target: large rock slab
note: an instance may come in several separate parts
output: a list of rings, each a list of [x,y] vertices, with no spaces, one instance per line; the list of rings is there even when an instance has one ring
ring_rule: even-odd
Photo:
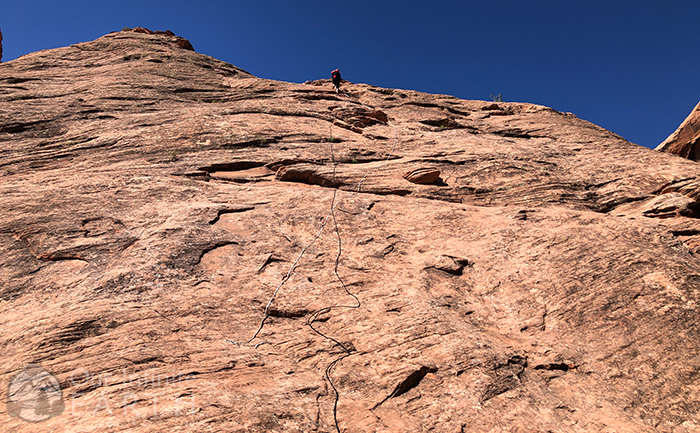
[[[698,103],[685,120],[681,124],[676,131],[669,136],[666,140],[657,146],[656,150],[674,154],[696,161],[700,159],[700,103]]]
[[[327,79],[298,84],[259,79],[237,67],[181,47],[173,34],[128,31],[110,34],[91,42],[30,54],[0,65],[0,340],[3,350],[0,378],[8,405],[0,420],[6,431],[155,432],[169,431],[526,432],[691,432],[699,429],[700,351],[700,225],[695,208],[700,192],[695,162],[640,147],[573,115],[533,104],[474,101],[347,82],[338,96]],[[403,177],[421,168],[440,175],[431,182],[414,183]]]

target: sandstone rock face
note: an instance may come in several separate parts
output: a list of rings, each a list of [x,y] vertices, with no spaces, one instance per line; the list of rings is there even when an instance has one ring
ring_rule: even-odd
[[[432,184],[440,181],[440,170],[433,168],[426,167],[428,168],[421,168],[415,169],[405,173],[403,176],[405,179],[413,183],[420,184]]]
[[[697,104],[690,114],[673,134],[672,134],[656,148],[656,150],[675,154],[695,161],[700,160],[700,103]]]
[[[29,54],[0,66],[0,335],[3,350],[0,379],[8,409],[0,414],[4,431],[29,432],[311,431],[326,432],[692,432],[700,429],[700,259],[700,223],[696,209],[700,191],[697,163],[637,146],[584,120],[537,105],[460,100],[452,97],[345,82],[346,95],[336,95],[327,79],[298,84],[259,79],[234,66],[178,47],[174,35],[121,31],[75,46]],[[418,168],[439,171],[440,182],[417,184],[402,177]],[[23,420],[29,407],[42,423]],[[28,381],[28,372],[57,389]]]

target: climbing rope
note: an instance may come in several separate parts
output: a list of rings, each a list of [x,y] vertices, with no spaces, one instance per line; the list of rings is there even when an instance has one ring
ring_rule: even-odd
[[[335,428],[338,433],[340,432],[337,416],[337,410],[340,394],[332,379],[331,374],[335,366],[342,360],[351,355],[353,349],[335,338],[325,334],[312,325],[322,316],[337,308],[356,309],[361,307],[361,300],[350,291],[338,271],[342,254],[342,242],[335,211],[340,202],[338,195],[339,190],[336,179],[337,168],[339,163],[335,160],[335,154],[332,140],[329,141],[333,168],[332,176],[334,191],[332,196],[330,209],[317,233],[311,241],[303,247],[283,278],[275,289],[266,306],[258,328],[250,339],[243,343],[230,340],[224,340],[235,345],[248,345],[255,340],[264,327],[266,321],[270,316],[270,308],[284,284],[290,279],[297,265],[305,253],[320,237],[328,222],[332,218],[338,246],[334,266],[334,275],[341,285],[346,294],[355,300],[356,305],[333,305],[324,307],[314,312],[307,321],[307,325],[317,334],[340,347],[344,353],[329,363],[325,370],[325,377],[333,390],[335,395],[334,399],[333,414]],[[394,135],[392,148],[385,158],[372,170],[368,170],[357,184],[357,188],[348,198],[361,192],[362,184],[369,175],[378,172],[394,154],[397,143],[397,133],[396,128],[389,120],[385,123],[392,127]],[[253,346],[256,348],[268,342],[264,341]],[[360,102],[365,108],[372,108]],[[332,137],[332,122],[330,128]],[[349,97],[348,93],[342,93]]]
[[[334,392],[333,418],[336,431],[340,433],[337,415],[337,407],[340,395],[338,390],[334,384],[331,375],[332,369],[337,363],[351,354],[351,349],[336,339],[322,332],[313,326],[320,316],[324,314],[329,313],[334,309],[341,308],[357,309],[361,307],[361,302],[359,298],[348,289],[338,270],[342,253],[342,238],[339,231],[335,212],[332,212],[335,233],[338,241],[338,250],[334,264],[334,274],[336,278],[340,283],[347,295],[355,299],[356,305],[334,305],[321,308],[312,314],[307,321],[307,325],[315,332],[322,337],[338,345],[345,353],[331,362],[325,369],[325,376],[327,380]],[[336,185],[336,172],[337,166],[331,141],[331,156],[334,167],[333,172],[333,184]],[[358,184],[358,192],[360,191],[361,185],[367,174],[365,175]]]
[[[321,308],[312,314],[307,321],[307,325],[315,332],[322,337],[338,345],[345,353],[332,361],[325,369],[325,377],[335,393],[333,411],[334,424],[337,432],[340,433],[339,423],[337,417],[337,410],[340,394],[333,381],[331,375],[333,369],[337,364],[350,355],[354,348],[350,348],[335,338],[323,333],[313,326],[320,316],[330,312],[334,309],[340,308],[357,309],[361,307],[361,302],[359,298],[350,291],[338,272],[340,261],[342,254],[342,239],[338,227],[337,221],[333,207],[330,214],[333,216],[334,229],[338,242],[338,250],[334,265],[334,274],[336,278],[340,283],[346,294],[352,297],[356,301],[356,305],[334,305]],[[361,192],[361,188],[362,184],[369,174],[377,172],[393,155],[396,147],[397,139],[396,129],[391,122],[387,122],[392,128],[394,132],[394,138],[392,148],[383,161],[373,171],[367,171],[358,183],[357,188],[350,196]],[[331,157],[334,165],[333,174],[333,184],[336,185],[336,170],[337,164],[335,160],[332,143],[331,141]]]
[[[335,208],[339,202],[336,201],[337,189],[333,192],[333,196],[331,206],[331,210],[324,220],[318,232],[309,244],[307,244],[300,252],[284,277],[274,291],[265,308],[263,317],[258,328],[252,337],[243,344],[250,344],[262,330],[266,321],[270,316],[269,311],[270,307],[283,285],[288,281],[292,274],[294,269],[308,248],[310,248],[320,237],[331,216],[334,216]],[[228,340],[227,340],[225,341],[238,345],[242,344]],[[256,348],[260,345],[266,343],[264,342],[255,346]]]
[[[340,202],[337,199],[338,188],[336,187],[334,190],[331,202],[331,209],[324,219],[322,224],[315,236],[308,244],[304,246],[288,270],[286,274],[275,289],[272,295],[266,305],[263,316],[257,329],[251,338],[243,343],[230,340],[224,340],[235,345],[248,345],[257,337],[264,327],[265,323],[270,316],[270,307],[276,298],[280,290],[291,277],[295,268],[307,250],[319,239],[329,220],[333,216],[336,234],[339,240],[339,253],[336,259],[335,270],[336,276],[343,286],[346,291],[353,296],[342,281],[337,273],[337,270],[342,247],[335,217],[335,210]],[[378,172],[388,160],[392,157],[397,145],[397,132],[395,126],[388,120],[387,124],[392,127],[394,133],[392,149],[381,163],[373,170],[367,171],[358,183],[356,191],[351,194],[350,197],[361,192],[361,188],[362,184],[369,175]],[[333,147],[333,143],[329,141],[331,153],[331,158],[333,165],[333,185],[336,186],[336,173],[338,164],[335,160]],[[263,342],[255,345],[256,348],[268,342]],[[361,103],[360,104],[368,108],[373,108]]]

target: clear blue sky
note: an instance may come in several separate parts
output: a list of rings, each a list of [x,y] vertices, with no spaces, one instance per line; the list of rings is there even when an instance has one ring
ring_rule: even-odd
[[[345,79],[379,86],[448,94],[462,98],[488,100],[490,94],[502,94],[505,101],[536,103],[567,111],[611,130],[640,145],[654,147],[672,133],[700,99],[700,64],[698,26],[700,19],[700,1],[591,0],[367,1],[290,1],[250,0],[246,1],[72,0],[0,0],[0,28],[3,32],[4,62],[26,53],[91,40],[120,28],[141,26],[156,30],[169,29],[191,41],[197,51],[237,65],[259,77],[296,82],[328,77],[331,70],[339,67]]]

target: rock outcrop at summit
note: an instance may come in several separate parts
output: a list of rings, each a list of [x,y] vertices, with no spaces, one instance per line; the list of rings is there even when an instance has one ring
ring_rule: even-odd
[[[174,43],[178,48],[187,49],[185,50],[195,51],[191,43],[187,39],[180,37],[176,36],[173,32],[169,30],[161,31],[154,31],[141,27],[137,27],[132,29],[128,28],[122,29],[122,32],[132,32],[145,34],[150,35],[163,35],[172,37],[174,39]]]
[[[678,155],[684,158],[690,159],[695,161],[700,160],[700,103],[698,103],[688,116],[682,123],[675,132],[670,135],[666,140],[656,147],[656,150],[670,153]]]
[[[327,79],[298,84],[261,79],[229,64],[178,46],[175,35],[125,31],[73,46],[29,54],[0,65],[0,338],[3,353],[0,376],[7,408],[0,418],[5,431],[156,432],[186,431],[451,432],[692,432],[700,430],[700,219],[698,163],[637,146],[572,114],[533,104],[475,101],[347,82],[338,96]]]

